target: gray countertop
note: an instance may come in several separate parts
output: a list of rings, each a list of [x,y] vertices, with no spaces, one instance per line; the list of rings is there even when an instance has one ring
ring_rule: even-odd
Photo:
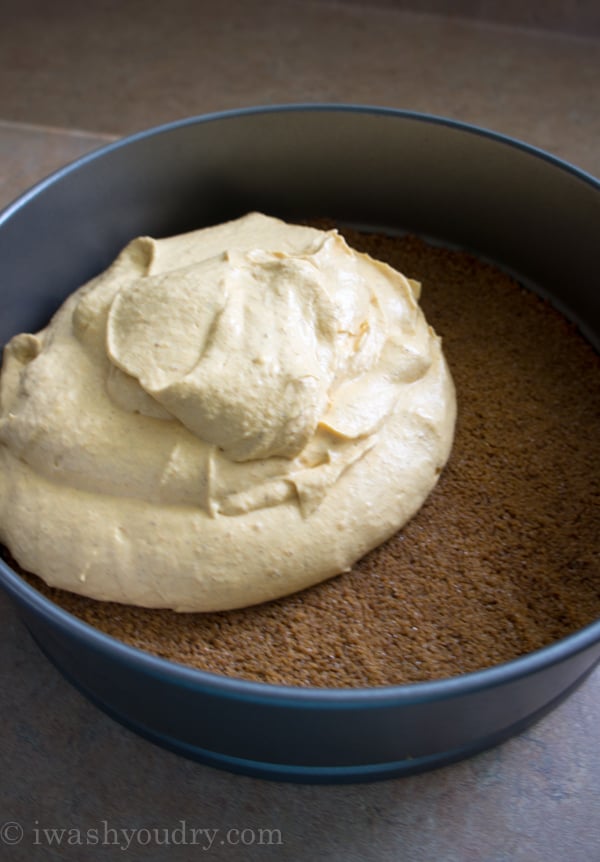
[[[417,14],[391,2],[273,0],[216,4],[178,0],[168,3],[106,0],[92,4],[27,0],[4,10],[0,39],[0,206],[54,169],[122,134],[196,113],[261,104],[322,101],[382,105],[450,116],[520,138],[600,175],[600,42],[595,28],[589,37],[527,27],[514,18],[511,26],[489,20]],[[324,786],[281,784],[233,775],[196,764],[151,745],[106,717],[69,685],[38,651],[4,594],[0,595],[0,702],[4,724],[0,746],[0,860],[124,858],[138,859],[355,860],[534,862],[590,862],[600,857],[600,676],[597,670],[566,702],[524,734],[467,761],[423,775],[364,785]]]

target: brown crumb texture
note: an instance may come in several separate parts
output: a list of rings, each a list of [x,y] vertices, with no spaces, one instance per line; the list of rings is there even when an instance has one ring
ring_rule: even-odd
[[[600,614],[600,460],[600,358],[571,324],[548,304],[494,267],[464,252],[434,247],[415,237],[394,238],[344,231],[350,243],[423,282],[422,305],[430,323],[441,336],[456,385],[459,411],[453,453],[438,485],[416,517],[398,534],[357,563],[352,571],[296,595],[253,608],[212,614],[180,614],[97,602],[46,587],[38,578],[24,574],[40,591],[83,620],[113,636],[157,655],[202,669],[246,679],[303,686],[352,687],[404,683],[451,676],[504,662],[546,645],[594,621]]]

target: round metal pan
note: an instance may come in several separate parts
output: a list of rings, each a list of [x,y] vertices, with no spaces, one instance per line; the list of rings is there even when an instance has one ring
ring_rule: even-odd
[[[517,274],[523,283],[548,295],[597,344],[600,340],[600,291],[595,280],[600,223],[600,184],[592,177],[539,150],[491,132],[433,116],[360,106],[295,105],[243,110],[194,118],[147,131],[106,147],[61,170],[21,197],[0,216],[0,345],[17,332],[40,329],[67,294],[108,265],[126,241],[139,234],[168,235],[260,210],[289,219],[323,214],[354,225],[415,232],[444,243],[467,248]],[[197,760],[248,774],[294,781],[359,781],[406,774],[449,763],[504,740],[545,714],[576,687],[600,660],[600,621],[550,646],[506,664],[454,678],[416,684],[367,689],[320,689],[271,685],[220,676],[171,663],[125,645],[84,624],[42,596],[0,560],[0,580],[41,649],[74,684],[110,715],[149,739]]]

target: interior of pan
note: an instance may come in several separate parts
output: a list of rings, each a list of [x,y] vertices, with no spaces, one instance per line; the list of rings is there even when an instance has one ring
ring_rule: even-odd
[[[342,221],[396,231],[410,230],[449,244],[466,247],[517,273],[522,280],[547,294],[579,322],[590,339],[600,337],[600,293],[592,282],[599,214],[599,183],[584,173],[520,143],[439,118],[373,108],[326,106],[292,106],[235,112],[187,120],[129,138],[85,158],[48,179],[6,211],[0,219],[0,277],[3,313],[0,322],[0,344],[16,332],[41,327],[66,295],[104,267],[130,238],[143,233],[161,236],[213,223],[256,209],[289,218],[329,215]],[[585,635],[600,638],[599,624]]]
[[[600,330],[600,294],[593,283],[600,209],[597,180],[541,152],[491,133],[438,118],[382,109],[333,106],[289,106],[235,112],[191,119],[134,136],[85,158],[38,187],[25,203],[8,210],[0,224],[0,257],[4,295],[25,290],[30,301],[9,307],[0,322],[0,344],[16,331],[41,325],[66,295],[108,264],[127,241],[140,233],[161,236],[214,223],[257,209],[287,218],[329,216],[348,222],[396,230],[408,230],[473,250],[509,268],[553,296],[593,334]]]

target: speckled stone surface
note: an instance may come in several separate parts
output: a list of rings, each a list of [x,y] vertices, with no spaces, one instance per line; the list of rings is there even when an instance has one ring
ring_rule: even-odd
[[[600,40],[562,36],[555,31],[540,31],[396,10],[391,4],[302,0],[228,0],[221,4],[199,0],[172,0],[168,5],[151,0],[103,0],[85,5],[72,0],[54,0],[51,13],[45,0],[27,0],[11,6],[0,27],[0,119],[121,134],[192,114],[256,104],[301,101],[361,102],[442,114],[510,134],[569,159],[595,174],[600,174],[600,95]]]
[[[297,101],[363,102],[442,114],[516,136],[600,175],[600,40],[560,33],[554,16],[546,31],[401,11],[389,2],[240,2],[217,4],[176,0],[169,4],[101,0],[93,4],[32,0],[11,4],[0,2],[0,206],[50,171],[121,134],[186,115],[247,105]],[[593,862],[600,846],[600,676],[598,670],[560,707],[528,731],[497,748],[462,763],[420,776],[356,786],[296,786],[240,777],[195,764],[154,747],[103,715],[65,682],[34,645],[4,594],[0,594],[0,860],[128,858],[134,859],[373,860],[408,862]],[[464,4],[464,11],[483,13],[487,4]]]

